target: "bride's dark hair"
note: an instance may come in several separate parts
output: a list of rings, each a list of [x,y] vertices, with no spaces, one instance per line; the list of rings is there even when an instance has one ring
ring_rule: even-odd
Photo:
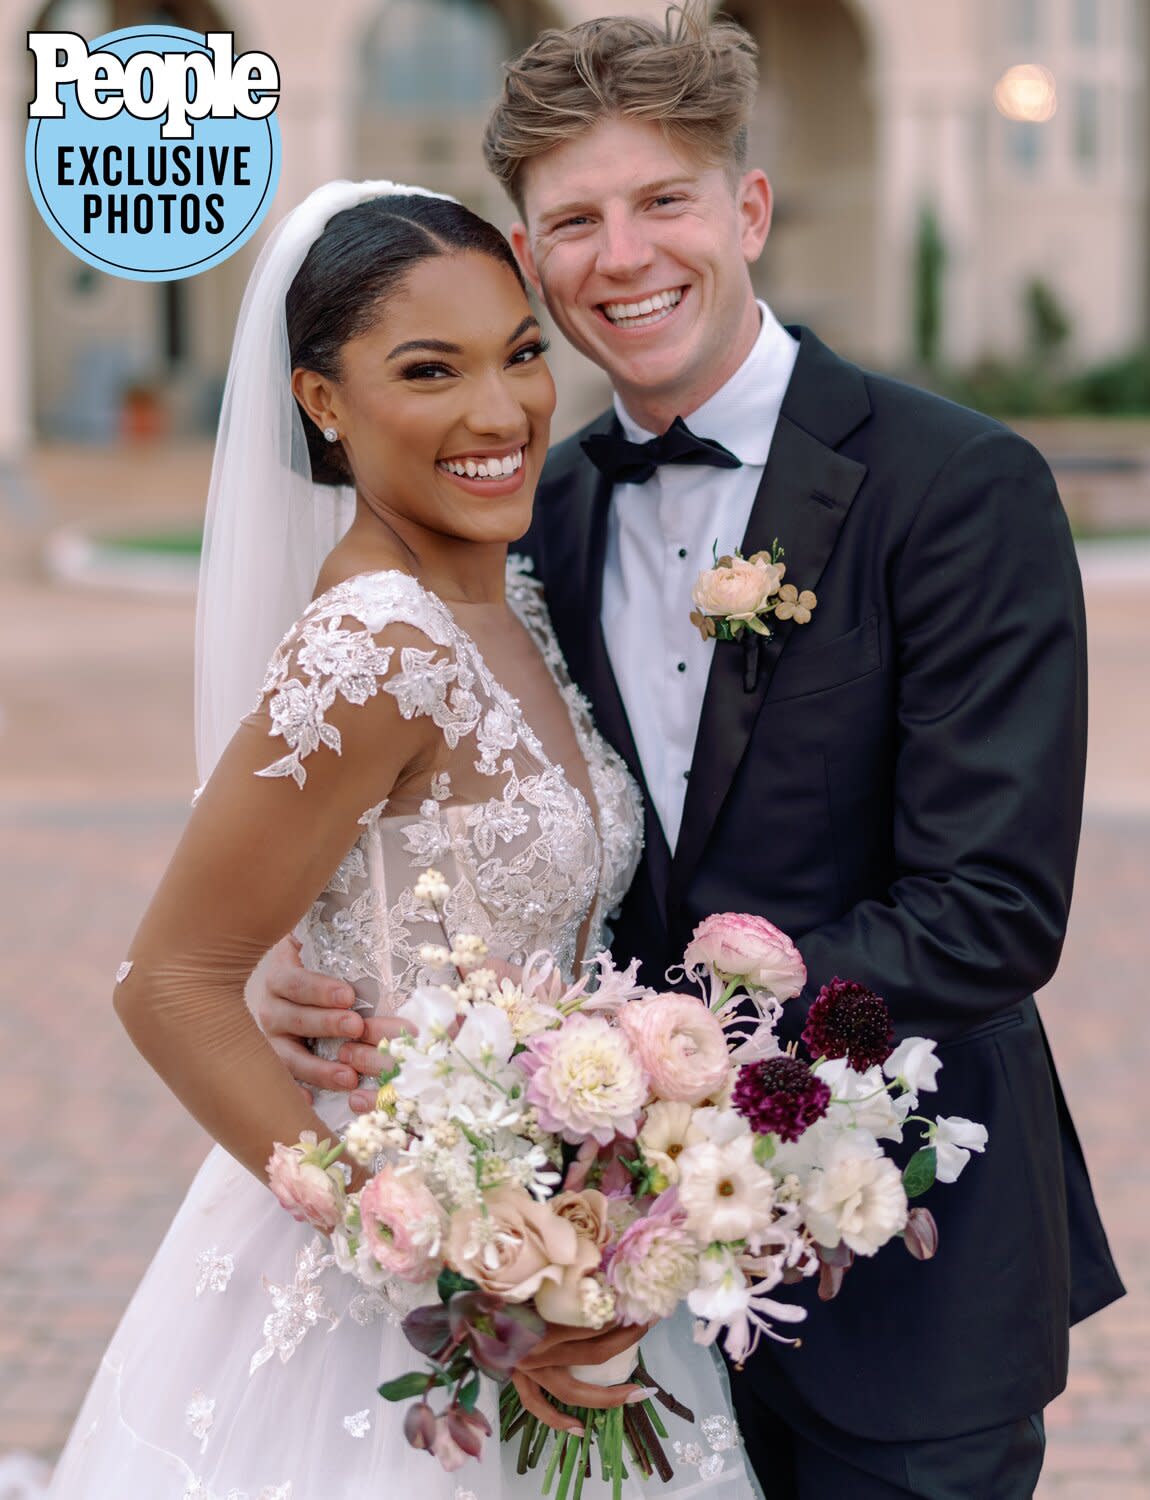
[[[346,342],[368,331],[379,317],[381,301],[397,289],[415,266],[436,256],[466,251],[485,254],[507,266],[527,290],[513,253],[499,230],[462,205],[447,199],[413,194],[396,194],[369,200],[334,214],[310,249],[288,291],[285,304],[291,365],[337,380],[341,378],[341,353]],[[297,401],[307,439],[313,480],[320,484],[343,485],[351,479],[340,442],[330,444]]]

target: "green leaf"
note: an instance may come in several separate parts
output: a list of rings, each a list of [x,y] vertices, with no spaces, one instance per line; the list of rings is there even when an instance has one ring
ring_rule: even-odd
[[[933,1185],[936,1175],[937,1152],[934,1146],[925,1146],[915,1152],[908,1162],[903,1173],[903,1184],[908,1198],[914,1198],[924,1193]]]
[[[481,1388],[481,1381],[478,1372],[473,1370],[468,1377],[460,1387],[457,1396],[459,1404],[468,1412],[474,1411]]]
[[[467,1291],[475,1291],[479,1289],[477,1283],[446,1267],[439,1275],[437,1282],[437,1291],[442,1301],[446,1303],[456,1292]]]
[[[435,1375],[424,1372],[410,1372],[378,1386],[378,1394],[385,1400],[396,1402],[410,1399],[417,1396],[422,1396],[438,1382]]]
[[[774,1136],[770,1134],[757,1134],[754,1139],[753,1152],[753,1157],[756,1163],[761,1166],[765,1165],[775,1156],[776,1144]]]

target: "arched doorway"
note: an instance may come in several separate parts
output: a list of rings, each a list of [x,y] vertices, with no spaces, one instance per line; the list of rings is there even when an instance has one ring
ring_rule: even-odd
[[[807,323],[841,352],[866,359],[876,349],[876,121],[870,86],[872,50],[854,10],[843,0],[734,0],[719,7],[753,34],[759,46],[762,88],[751,133],[750,162],[766,169],[775,193],[775,223],[755,273],[756,286],[785,321]]]
[[[215,327],[221,287],[230,288],[236,273],[229,263],[191,279],[148,283],[113,277],[80,261],[56,240],[33,209],[27,213],[29,301],[32,327],[32,413],[34,430],[46,438],[80,442],[108,442],[144,427],[179,436],[212,429],[231,330]],[[73,31],[89,40],[120,28],[152,24],[178,26],[197,32],[235,30],[213,0],[48,0],[28,29]],[[223,301],[235,302],[230,289]]]

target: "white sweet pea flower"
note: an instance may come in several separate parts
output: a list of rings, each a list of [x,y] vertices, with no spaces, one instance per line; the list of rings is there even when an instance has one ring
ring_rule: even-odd
[[[457,1001],[450,991],[438,986],[418,986],[399,1009],[398,1014],[414,1025],[422,1043],[434,1037],[445,1035],[457,1018]]]
[[[515,1045],[515,1038],[509,1017],[503,1009],[490,1005],[483,1005],[469,1011],[454,1044],[454,1050],[485,1072],[507,1063]]]
[[[745,1118],[731,1109],[713,1106],[706,1106],[701,1108],[695,1108],[691,1119],[690,1144],[700,1141],[706,1141],[721,1147],[734,1140],[751,1134],[750,1126]]]
[[[832,1099],[829,1112],[834,1123],[851,1125],[866,1131],[875,1138],[901,1142],[904,1121],[912,1106],[913,1095],[906,1093],[893,1097],[878,1065],[861,1074],[848,1065],[844,1057],[821,1063],[815,1070],[820,1078],[832,1088]]]
[[[936,1180],[943,1183],[954,1183],[969,1160],[971,1151],[984,1152],[988,1139],[988,1132],[984,1126],[961,1117],[939,1117],[931,1131],[931,1142],[937,1151]]]
[[[888,1079],[902,1079],[908,1088],[916,1094],[924,1090],[933,1091],[937,1089],[936,1076],[943,1063],[935,1055],[936,1043],[932,1040],[919,1037],[909,1037],[899,1044],[883,1064],[883,1072]]]

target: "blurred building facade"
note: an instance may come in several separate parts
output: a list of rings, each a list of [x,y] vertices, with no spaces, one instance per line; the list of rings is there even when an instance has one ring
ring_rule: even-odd
[[[766,169],[776,191],[776,220],[755,281],[783,318],[808,323],[841,351],[875,365],[907,370],[926,357],[953,367],[1019,354],[1031,336],[1036,295],[1068,329],[1063,358],[1082,362],[1124,353],[1150,334],[1150,125],[1144,100],[1150,36],[1144,0],[731,0],[721,8],[753,32],[761,48],[762,91],[753,131],[752,160]],[[23,143],[32,79],[27,30],[73,30],[87,37],[144,21],[235,32],[237,49],[266,49],[280,64],[283,172],[269,224],[320,182],[335,176],[384,176],[451,191],[505,227],[512,210],[481,164],[480,137],[503,60],[548,25],[565,25],[613,10],[662,16],[664,0],[377,0],[104,0],[6,0],[0,20],[0,203],[0,318],[15,379],[0,410],[0,462],[12,460],[36,437],[103,442],[122,432],[132,400],[154,393],[173,432],[207,431],[220,392],[236,310],[258,241],[218,268],[182,283],[144,284],[109,278],[75,261],[40,223],[23,178]],[[568,430],[603,403],[602,377],[556,341],[554,364],[562,395],[559,430]]]

